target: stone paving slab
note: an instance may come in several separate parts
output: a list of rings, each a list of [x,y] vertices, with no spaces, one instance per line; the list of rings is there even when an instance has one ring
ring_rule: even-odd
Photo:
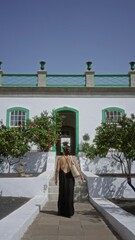
[[[100,215],[93,207],[89,202],[83,203],[75,203],[75,213],[73,217],[72,218],[68,218],[57,216],[57,203],[55,202],[47,202],[43,209],[42,210],[38,215],[35,220],[24,235],[21,240],[91,240],[107,240],[116,240],[120,239],[115,233],[111,231]]]

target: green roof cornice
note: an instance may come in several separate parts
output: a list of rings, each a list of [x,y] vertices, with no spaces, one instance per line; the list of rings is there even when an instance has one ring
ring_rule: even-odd
[[[13,76],[22,77],[26,77],[24,76],[29,77],[37,77],[39,75],[37,74],[3,74],[3,76],[10,77],[15,77]]]

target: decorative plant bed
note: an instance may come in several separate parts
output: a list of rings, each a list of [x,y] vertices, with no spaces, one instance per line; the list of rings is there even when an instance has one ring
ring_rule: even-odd
[[[112,202],[126,211],[132,214],[133,215],[135,215],[135,199],[107,199]]]
[[[12,178],[25,177],[36,177],[40,175],[42,173],[26,173],[26,174],[21,176],[17,173],[0,173],[0,178]]]
[[[0,220],[5,217],[9,215],[9,214],[17,209],[23,205],[30,200],[30,198],[22,197],[4,197],[6,196],[2,197],[1,195],[0,200]]]
[[[122,177],[125,177],[126,178],[125,174],[119,173],[99,173],[95,175],[98,175],[96,176],[103,177],[120,177],[118,178]],[[131,176],[131,178],[135,178],[135,173],[132,173]]]

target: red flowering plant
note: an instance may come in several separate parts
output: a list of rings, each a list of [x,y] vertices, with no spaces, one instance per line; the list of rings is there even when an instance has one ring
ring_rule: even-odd
[[[35,116],[31,121],[30,119],[26,121],[26,127],[25,125],[26,133],[26,137],[27,141],[33,144],[37,145],[38,150],[41,151],[46,152],[44,151],[49,151],[52,146],[57,142],[61,134],[61,130],[63,119],[63,117],[58,114],[53,114],[53,112],[49,115],[50,114],[46,111],[44,111],[39,115],[41,116]]]
[[[0,120],[0,163],[5,162],[7,165],[8,163],[8,172],[10,172],[10,167],[20,162],[25,153],[29,151],[30,148],[27,140],[25,136],[25,131],[22,126],[18,127],[11,127],[13,128],[6,127]]]

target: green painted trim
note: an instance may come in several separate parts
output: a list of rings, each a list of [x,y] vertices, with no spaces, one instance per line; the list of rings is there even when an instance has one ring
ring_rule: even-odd
[[[32,87],[30,86],[35,87],[37,87],[37,84],[4,84],[1,86],[10,87],[14,87],[18,86],[16,87],[20,86],[21,87],[22,86],[23,87],[27,86],[25,87]]]
[[[87,75],[83,74],[47,74],[47,77],[84,77]],[[93,76],[98,77],[117,77],[115,76],[122,77],[128,77],[131,75],[129,74],[96,74]],[[16,76],[21,77],[23,76],[32,77],[38,76],[38,74],[24,74],[26,73],[22,74],[7,74],[3,73],[2,76],[10,76],[8,77],[12,76]]]
[[[125,114],[125,110],[121,108],[115,107],[109,107],[102,110],[102,122],[105,123],[106,122],[105,115],[105,110],[110,110],[108,111],[113,110],[118,111],[122,113],[123,116]]]
[[[6,115],[6,126],[9,127],[10,127],[10,113],[15,110],[25,111],[26,113],[26,119],[29,119],[29,110],[25,108],[21,107],[13,107],[8,109],[7,108]]]
[[[73,108],[69,107],[63,107],[61,108],[60,108],[53,110],[54,114],[58,112],[65,111],[70,111],[75,112],[76,116],[76,137],[75,135],[76,141],[76,145],[75,143],[76,147],[75,152],[77,157],[79,150],[79,111]],[[56,150],[56,145],[55,148]]]
[[[47,77],[85,77],[85,75],[83,74],[47,74]]]
[[[98,87],[122,87],[120,86],[125,87],[129,87],[129,84],[96,84],[93,86]]]
[[[58,85],[52,84],[48,84],[45,86],[50,87],[85,87],[85,85],[84,84],[80,85],[79,84],[77,85],[78,84],[74,85],[69,84],[71,85],[67,84],[56,84]]]
[[[129,77],[131,75],[127,74],[96,74],[93,76],[98,77]]]
[[[4,74],[1,76],[14,77],[15,76],[20,77],[24,76],[31,77],[38,77],[38,74]]]

